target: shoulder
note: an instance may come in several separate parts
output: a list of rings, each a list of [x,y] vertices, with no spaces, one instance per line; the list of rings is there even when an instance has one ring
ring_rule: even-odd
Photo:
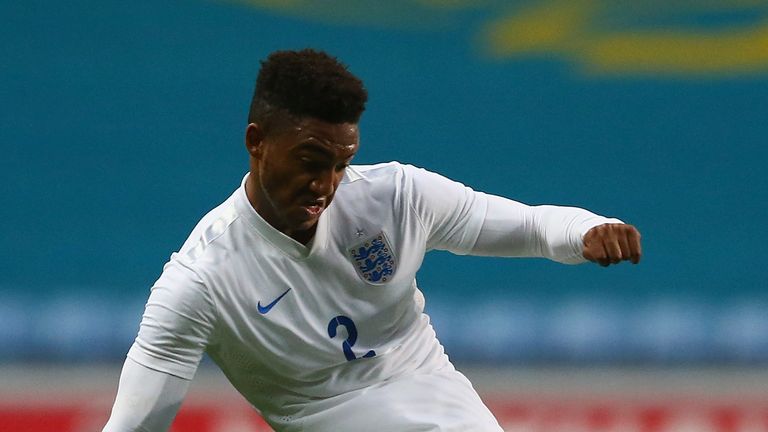
[[[359,182],[368,182],[391,178],[402,174],[404,169],[404,165],[398,162],[394,161],[390,162],[367,165],[353,165],[349,166],[341,184],[349,184]]]
[[[399,201],[404,196],[408,195],[408,190],[412,184],[412,166],[395,161],[370,165],[353,165],[348,167],[338,191],[337,198],[344,200],[352,200],[356,203],[385,202]]]
[[[226,236],[231,229],[232,225],[238,220],[239,214],[235,206],[234,197],[231,197],[209,212],[199,221],[175,256],[179,260],[190,266],[204,255],[210,253],[216,249],[215,246],[217,242],[226,242]]]
[[[213,282],[213,276],[227,267],[227,263],[231,260],[233,251],[237,249],[239,231],[237,227],[243,225],[238,223],[242,218],[235,204],[234,194],[209,212],[199,220],[181,247],[170,255],[169,260],[165,263],[159,282],[176,295],[182,295],[179,290],[184,291],[184,296],[190,295],[209,294],[205,291],[210,289]],[[191,285],[198,288],[194,290],[188,289]]]
[[[352,165],[348,168],[344,178],[341,184],[383,184],[397,188],[409,187],[413,183],[413,179],[426,175],[434,174],[422,168],[416,166],[395,161],[388,162],[369,165]]]

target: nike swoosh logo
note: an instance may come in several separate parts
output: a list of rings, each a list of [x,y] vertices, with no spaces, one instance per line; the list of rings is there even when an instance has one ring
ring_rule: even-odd
[[[260,300],[257,305],[258,311],[261,314],[265,314],[269,312],[284,296],[288,294],[291,289],[292,288],[289,288],[283,293],[278,297],[266,306],[262,306]]]

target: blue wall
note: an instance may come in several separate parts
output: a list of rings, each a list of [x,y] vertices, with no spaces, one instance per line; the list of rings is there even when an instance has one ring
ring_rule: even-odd
[[[429,168],[479,189],[527,202],[577,205],[633,223],[643,232],[645,256],[640,266],[564,266],[539,260],[507,260],[431,254],[420,273],[420,282],[442,339],[457,357],[479,360],[666,361],[708,360],[765,361],[768,357],[768,319],[763,316],[768,274],[760,256],[768,238],[768,176],[764,172],[768,123],[768,6],[696,9],[693,4],[667,11],[622,10],[601,1],[570,2],[584,7],[568,12],[578,19],[592,9],[592,20],[567,34],[547,34],[548,22],[562,33],[563,2],[460,2],[391,2],[340,2],[334,14],[305,2],[303,8],[264,6],[258,1],[227,2],[207,1],[62,2],[0,2],[0,143],[2,147],[0,224],[0,358],[116,358],[123,355],[138,324],[141,305],[167,257],[179,247],[199,217],[230,194],[248,166],[242,136],[258,62],[274,49],[316,47],[338,56],[365,81],[371,95],[362,124],[362,145],[356,163],[400,160]],[[471,326],[451,327],[452,310],[468,301],[481,313]],[[490,325],[504,330],[496,346],[477,346],[475,334]],[[87,343],[96,354],[86,355],[71,346]]]

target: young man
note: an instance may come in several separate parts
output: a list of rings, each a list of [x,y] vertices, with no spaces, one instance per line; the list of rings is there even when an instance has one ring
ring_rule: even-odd
[[[424,301],[414,279],[427,250],[440,249],[460,254],[545,257],[565,263],[597,262],[603,265],[640,260],[640,235],[634,227],[575,208],[547,206],[534,207],[478,192],[433,173],[397,162],[362,167],[349,165],[359,146],[358,122],[368,96],[361,81],[333,58],[315,50],[273,52],[261,65],[244,140],[250,157],[250,171],[234,194],[202,219],[178,253],[173,254],[151,292],[137,339],[127,354],[112,415],[104,431],[163,431],[170,426],[204,351],[215,361],[235,387],[277,431],[345,432],[350,431],[501,431],[498,424],[465,377],[453,368],[423,311]]]

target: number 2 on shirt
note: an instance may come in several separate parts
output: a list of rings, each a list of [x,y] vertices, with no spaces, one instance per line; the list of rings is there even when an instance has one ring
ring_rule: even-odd
[[[348,362],[357,359],[352,349],[357,339],[357,329],[352,319],[346,316],[340,315],[330,320],[328,327],[328,334],[330,338],[335,338],[337,334],[337,330],[339,326],[345,327],[348,335],[346,339],[342,344],[342,350]],[[374,350],[370,350],[361,357],[366,358],[374,357],[376,354]]]

